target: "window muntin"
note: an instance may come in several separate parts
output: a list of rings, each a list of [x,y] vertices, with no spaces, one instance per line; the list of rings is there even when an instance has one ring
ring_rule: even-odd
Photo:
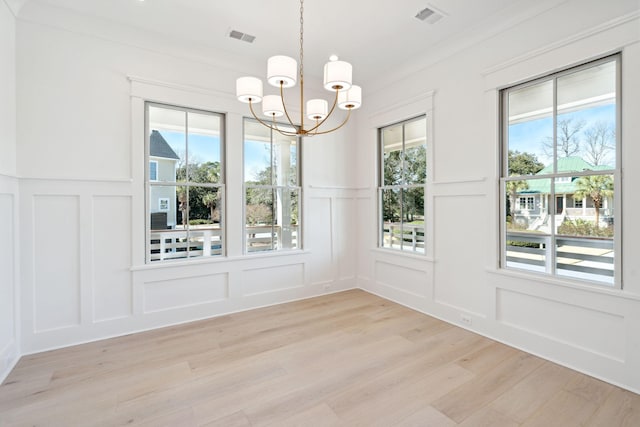
[[[402,251],[425,253],[425,194],[427,167],[426,140],[426,116],[413,119],[379,129],[380,158],[379,173],[381,186],[379,187],[380,225],[379,246]]]
[[[502,267],[539,272],[571,279],[595,282],[609,286],[620,286],[618,253],[620,246],[618,239],[620,224],[619,211],[614,222],[615,201],[620,196],[618,163],[619,149],[619,56],[616,55],[502,91],[503,150],[502,187]],[[529,197],[534,197],[534,209],[529,209]]]
[[[149,179],[146,184],[147,204],[147,218],[146,263],[175,259],[198,258],[224,254],[224,207],[223,132],[224,118],[221,114],[152,103],[146,103],[147,158],[154,158],[146,164],[156,163],[156,180]],[[152,178],[151,169],[147,177]]]
[[[299,163],[299,138],[292,136],[285,136],[269,129],[252,119],[244,119],[244,183],[245,253],[301,249],[300,207],[301,195]]]

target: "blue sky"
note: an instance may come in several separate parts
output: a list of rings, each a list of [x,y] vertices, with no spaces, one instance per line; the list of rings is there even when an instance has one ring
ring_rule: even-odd
[[[547,165],[550,163],[551,159],[546,156],[542,150],[543,147],[542,142],[545,138],[553,136],[553,125],[552,116],[516,124],[509,126],[509,149],[514,151],[534,153],[540,161]],[[557,119],[572,118],[577,122],[583,120],[586,122],[582,132],[592,124],[601,121],[615,124],[615,104],[609,104],[588,109],[581,110],[565,114],[559,115]]]
[[[219,137],[191,134],[189,137],[189,154],[191,161],[196,161],[200,163],[211,161],[211,162],[220,161],[220,141]],[[269,151],[265,149],[265,144],[261,142],[248,141],[244,145],[245,165],[248,179],[253,179],[255,173],[260,171],[270,164]],[[160,132],[167,142],[179,156],[183,156],[185,149],[185,137],[183,132],[164,130]]]

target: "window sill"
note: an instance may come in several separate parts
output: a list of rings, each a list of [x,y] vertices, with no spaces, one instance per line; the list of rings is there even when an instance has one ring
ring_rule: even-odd
[[[188,266],[213,264],[235,262],[267,258],[273,258],[289,256],[300,256],[309,254],[310,252],[306,250],[288,250],[286,251],[279,251],[264,253],[257,253],[245,254],[237,256],[219,256],[202,258],[196,258],[188,260],[170,260],[134,266],[130,267],[131,272],[153,270],[167,268],[187,267]]]
[[[640,295],[626,292],[622,289],[616,287],[596,284],[589,282],[576,282],[562,278],[528,272],[524,272],[507,269],[486,268],[488,273],[506,277],[542,283],[554,286],[559,286],[586,292],[595,293],[631,300],[640,301]]]

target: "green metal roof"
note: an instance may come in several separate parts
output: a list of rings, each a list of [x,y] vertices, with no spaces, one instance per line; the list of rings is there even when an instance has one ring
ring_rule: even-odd
[[[579,157],[563,157],[557,159],[557,173],[575,172],[607,170],[611,170],[615,168],[608,165],[593,165]],[[553,173],[553,163],[545,167],[534,176],[544,179],[527,179],[528,189],[519,192],[519,194],[550,194],[550,188],[551,178],[544,178],[544,176]],[[570,194],[575,193],[576,189],[575,182],[579,177],[571,177],[571,182],[555,182],[555,194]]]

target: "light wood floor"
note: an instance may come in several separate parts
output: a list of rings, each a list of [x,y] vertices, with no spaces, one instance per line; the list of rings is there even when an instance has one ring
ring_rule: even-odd
[[[640,396],[493,341],[361,291],[350,291],[316,298],[24,357],[0,388],[0,426],[44,425],[51,426],[114,426],[119,425],[178,426],[204,425],[211,426],[457,426],[640,426]]]

